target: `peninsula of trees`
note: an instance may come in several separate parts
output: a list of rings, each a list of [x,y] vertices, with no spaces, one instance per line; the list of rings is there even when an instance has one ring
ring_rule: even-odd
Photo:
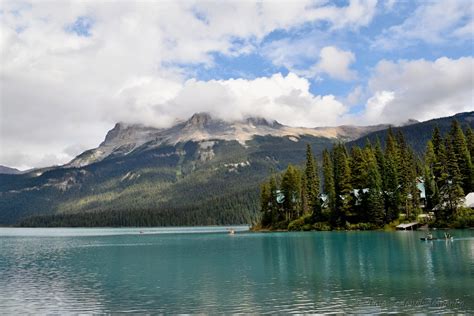
[[[436,127],[422,157],[417,156],[406,142],[403,133],[389,130],[383,149],[378,139],[374,145],[368,141],[363,148],[355,146],[348,150],[343,143],[335,144],[331,151],[325,150],[322,155],[322,167],[320,168],[309,144],[306,153],[306,163],[301,168],[291,165],[281,174],[272,176],[269,181],[262,184],[260,194],[261,217],[256,229],[284,230],[378,229],[393,226],[402,221],[420,220],[419,214],[424,213],[423,220],[438,227],[474,227],[474,212],[462,206],[465,195],[474,190],[474,171],[472,161],[474,154],[474,135],[469,125],[464,131],[457,121],[453,121],[449,132],[444,137]]]

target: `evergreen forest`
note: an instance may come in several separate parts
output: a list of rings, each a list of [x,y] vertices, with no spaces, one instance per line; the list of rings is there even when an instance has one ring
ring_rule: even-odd
[[[335,144],[331,150],[324,150],[319,160],[315,159],[311,146],[307,145],[305,166],[290,165],[283,173],[272,175],[269,180],[261,185],[260,194],[260,222],[254,229],[285,230],[320,230],[347,229],[356,230],[379,229],[392,229],[401,222],[418,221],[438,227],[453,227],[457,228],[474,227],[474,211],[464,206],[464,197],[474,190],[474,172],[472,160],[474,156],[474,136],[471,128],[467,126],[463,129],[457,120],[453,120],[449,131],[443,136],[438,127],[433,128],[431,138],[427,143],[424,154],[417,154],[405,139],[403,132],[389,129],[382,145],[378,138],[372,143],[368,138],[363,146],[355,144],[348,149],[343,143]]]

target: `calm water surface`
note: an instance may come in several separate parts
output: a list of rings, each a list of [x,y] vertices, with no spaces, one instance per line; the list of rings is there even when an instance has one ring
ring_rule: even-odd
[[[225,234],[225,228],[213,227],[196,228],[122,229],[36,229],[0,228],[0,314],[39,313],[64,314],[82,312],[110,313],[119,312],[217,313],[332,312],[372,313],[389,311],[408,312],[459,312],[474,313],[474,231],[451,231],[457,238],[452,242],[440,241],[420,242],[421,232],[325,232],[303,233],[259,233],[239,232],[233,236]]]

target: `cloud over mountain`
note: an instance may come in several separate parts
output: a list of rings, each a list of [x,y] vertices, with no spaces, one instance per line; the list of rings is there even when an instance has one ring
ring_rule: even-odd
[[[446,41],[431,40],[426,36],[426,43],[437,45],[434,51],[416,45],[424,35],[419,29],[408,32],[417,16],[431,22],[440,10],[438,5],[424,4],[410,6],[402,3],[353,0],[339,3],[323,1],[227,1],[223,2],[195,1],[125,2],[70,1],[52,2],[2,1],[0,44],[0,148],[0,164],[25,168],[61,163],[71,159],[81,149],[95,147],[107,130],[118,121],[138,122],[155,126],[168,126],[197,112],[206,111],[225,119],[260,116],[299,126],[333,125],[342,123],[389,122],[412,118],[421,119],[449,114],[472,107],[472,51],[467,50],[466,38],[471,36],[472,15],[462,0],[444,4],[453,15],[446,17],[440,28],[432,28],[432,38],[450,39],[449,47],[438,46]],[[404,38],[414,44],[418,54],[392,48],[393,54],[382,58],[378,49],[369,49],[372,43],[382,44],[384,39],[397,42]]]

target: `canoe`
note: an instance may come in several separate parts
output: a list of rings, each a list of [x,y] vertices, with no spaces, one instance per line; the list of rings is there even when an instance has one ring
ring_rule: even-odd
[[[441,238],[431,238],[421,237],[420,239],[423,241],[427,241],[442,240],[453,240],[454,238],[455,237],[443,238],[445,237]]]

